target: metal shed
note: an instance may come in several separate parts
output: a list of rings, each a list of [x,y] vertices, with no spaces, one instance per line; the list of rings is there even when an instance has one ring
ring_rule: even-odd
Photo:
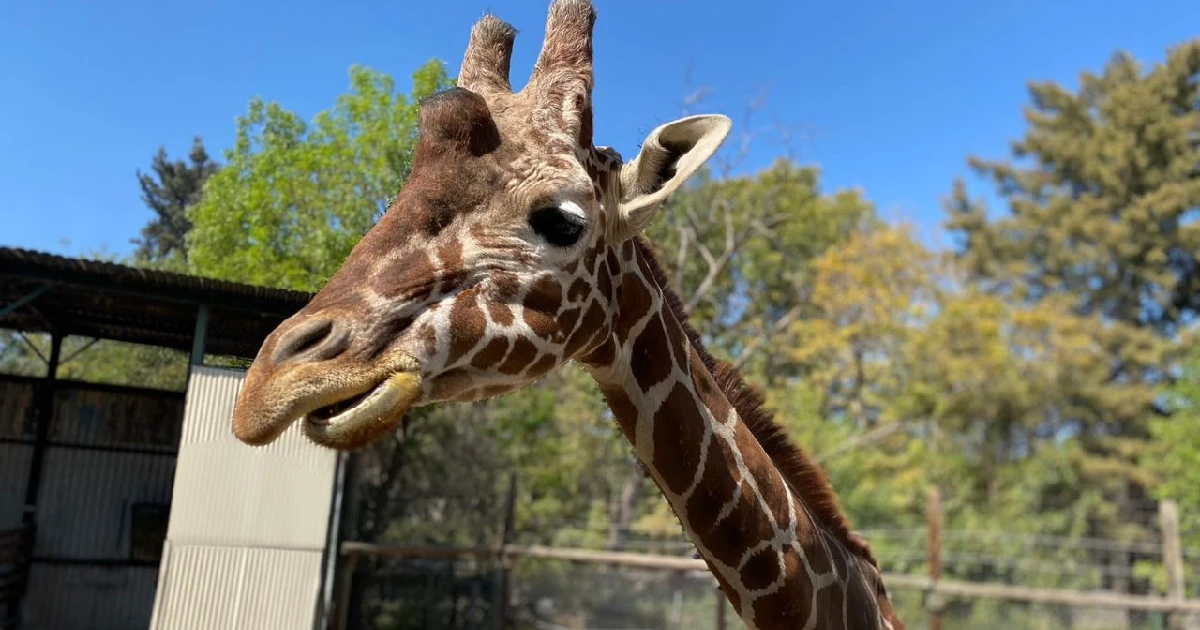
[[[191,628],[299,628],[318,623],[333,559],[326,557],[332,503],[340,493],[340,458],[292,434],[267,449],[253,449],[234,440],[228,427],[231,404],[241,383],[242,372],[202,365],[205,353],[253,358],[267,333],[311,299],[308,294],[11,248],[0,248],[0,328],[51,335],[47,373],[41,378],[0,377],[0,630],[146,629]],[[57,380],[62,339],[72,334],[183,350],[191,355],[187,392],[165,392]]]

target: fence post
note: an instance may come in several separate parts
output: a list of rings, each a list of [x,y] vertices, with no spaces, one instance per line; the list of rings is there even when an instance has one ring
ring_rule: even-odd
[[[353,578],[360,557],[358,553],[346,554],[340,554],[340,550],[338,550],[342,560],[340,591],[335,609],[335,630],[347,630]]]
[[[1163,563],[1166,576],[1167,597],[1175,602],[1182,602],[1186,596],[1183,571],[1182,547],[1180,537],[1178,507],[1176,501],[1167,499],[1159,503],[1162,534],[1162,545]],[[1184,628],[1185,615],[1177,611],[1173,611],[1167,614],[1167,627],[1171,630],[1180,630]]]
[[[727,601],[719,582],[715,586],[716,596],[716,630],[727,630],[726,612],[727,608]]]
[[[517,476],[514,471],[510,476],[510,480],[503,524],[500,551],[496,558],[499,568],[498,583],[497,587],[498,599],[496,614],[496,630],[505,630],[509,623],[508,617],[510,601],[509,584],[509,558],[505,551],[512,541],[511,539],[515,528],[515,505],[517,490]]]
[[[940,495],[938,486],[932,486],[929,491],[928,512],[927,516],[929,533],[928,548],[928,556],[930,576],[930,590],[927,594],[926,605],[930,613],[930,630],[941,630],[942,626],[941,612],[942,608],[941,598],[937,591],[937,584],[942,574],[940,546],[941,514]]]

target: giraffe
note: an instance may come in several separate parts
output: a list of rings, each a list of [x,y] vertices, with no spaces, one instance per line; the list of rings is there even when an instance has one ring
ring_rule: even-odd
[[[642,233],[663,203],[721,146],[732,124],[724,115],[694,115],[655,127],[628,164],[614,149],[592,145],[592,34],[596,13],[588,0],[558,0],[550,6],[542,48],[526,87],[514,92],[508,80],[516,29],[489,14],[472,27],[456,87],[431,96],[420,107],[417,144],[409,179],[394,202],[312,300],[268,335],[249,369],[232,416],[234,436],[251,446],[268,444],[295,422],[317,445],[340,450],[358,449],[393,431],[413,407],[445,402],[485,400],[526,386],[570,361],[580,364],[596,382],[641,464],[653,479],[747,628],[758,630],[801,628],[902,629],[882,583],[880,571],[867,543],[853,534],[820,467],[786,439],[756,391],[732,367],[712,357],[691,325]]]

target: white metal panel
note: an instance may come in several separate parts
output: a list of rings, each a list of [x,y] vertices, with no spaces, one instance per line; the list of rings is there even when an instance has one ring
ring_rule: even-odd
[[[302,630],[312,627],[322,576],[322,567],[337,458],[336,452],[313,445],[295,425],[269,447],[254,448],[237,441],[231,431],[232,407],[243,382],[244,372],[210,367],[193,367],[177,464],[168,539],[160,569],[160,581],[151,628],[155,630],[207,630],[211,628],[258,630]]]
[[[205,545],[176,545],[168,543],[163,560],[162,575],[152,628],[160,630],[260,629],[301,630],[312,627],[321,570],[322,552]]]
[[[326,530],[332,496],[336,452],[313,445],[296,424],[270,446],[253,448],[235,439],[231,429],[232,408],[245,376],[239,371],[207,367],[194,369],[189,387],[168,537],[175,542],[322,549],[326,541]]]

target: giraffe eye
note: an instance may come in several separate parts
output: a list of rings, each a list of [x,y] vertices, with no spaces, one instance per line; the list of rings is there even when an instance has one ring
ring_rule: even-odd
[[[533,230],[551,244],[560,247],[568,247],[577,243],[587,226],[586,219],[580,214],[569,212],[560,207],[545,207],[532,212],[529,217],[529,223]]]

